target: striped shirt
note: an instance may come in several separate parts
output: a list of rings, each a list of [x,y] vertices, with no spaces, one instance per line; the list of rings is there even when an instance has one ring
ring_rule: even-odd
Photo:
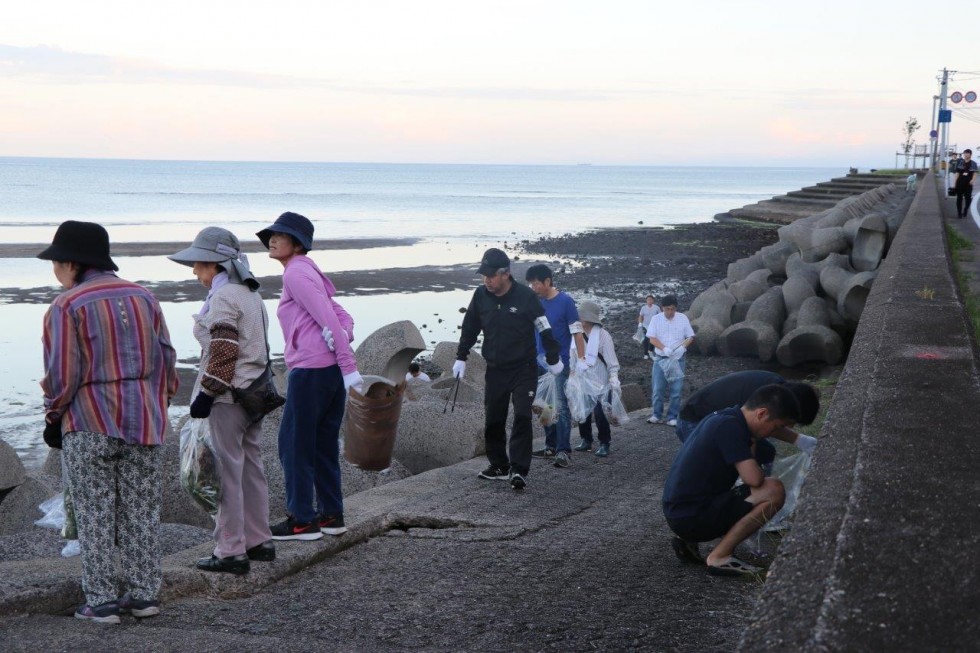
[[[46,415],[54,419],[62,418],[62,433],[77,431],[96,432],[124,440],[128,444],[161,445],[168,427],[167,404],[177,391],[176,356],[159,303],[147,289],[119,278],[111,272],[90,269],[79,284],[61,294],[53,301],[44,318],[43,340],[45,375],[41,383]]]

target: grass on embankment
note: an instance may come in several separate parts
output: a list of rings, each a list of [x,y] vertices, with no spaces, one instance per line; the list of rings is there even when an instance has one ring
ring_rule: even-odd
[[[947,240],[959,289],[964,302],[968,317],[971,323],[975,337],[980,343],[980,298],[971,288],[972,274],[964,270],[961,262],[974,259],[971,251],[974,247],[973,243],[962,236],[951,226],[947,224]]]

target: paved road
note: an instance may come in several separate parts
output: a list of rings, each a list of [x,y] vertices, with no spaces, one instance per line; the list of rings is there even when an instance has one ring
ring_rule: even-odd
[[[346,507],[353,522],[383,511],[389,527],[378,535],[247,598],[232,600],[193,597],[167,602],[162,616],[139,622],[125,616],[122,626],[99,626],[56,616],[11,617],[0,621],[0,648],[7,651],[45,650],[238,651],[331,650],[347,651],[420,650],[646,650],[733,651],[762,584],[758,582],[711,577],[701,568],[683,565],[673,556],[659,505],[660,491],[678,442],[669,428],[647,425],[638,413],[632,422],[614,434],[613,454],[606,460],[578,452],[567,470],[536,460],[525,493],[515,493],[505,482],[480,480],[474,475],[485,463],[476,460],[424,474],[350,498]]]

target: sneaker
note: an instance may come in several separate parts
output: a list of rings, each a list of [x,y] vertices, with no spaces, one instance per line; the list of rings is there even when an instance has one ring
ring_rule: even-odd
[[[541,458],[551,458],[556,456],[556,453],[555,449],[548,447],[532,452],[532,457]]]
[[[511,486],[514,490],[522,490],[526,488],[527,483],[524,477],[520,474],[515,472],[510,476],[510,480]]]
[[[117,602],[119,613],[128,613],[137,618],[144,618],[160,615],[160,602],[156,600],[141,600],[133,598],[128,591]]]
[[[510,471],[505,468],[499,468],[491,465],[477,475],[480,478],[494,480],[510,480]]]
[[[664,421],[655,415],[651,415],[651,417],[647,419],[647,423],[654,424],[659,424],[663,422]]]
[[[270,527],[273,540],[296,540],[309,541],[321,539],[323,536],[317,521],[306,523],[296,521],[292,516],[288,516],[287,519]]]
[[[343,515],[333,515],[329,516],[325,515],[319,515],[318,520],[319,526],[322,533],[336,536],[347,532],[348,529],[345,527]]]
[[[592,446],[592,442],[583,439],[574,449],[574,451],[579,452],[587,452],[591,451]]]
[[[602,443],[594,454],[598,457],[606,457],[609,455],[610,447],[609,443]]]
[[[119,606],[117,601],[111,601],[98,606],[93,607],[86,604],[79,607],[75,612],[75,618],[81,620],[88,620],[96,623],[117,624],[121,623]]]
[[[677,423],[677,419],[671,419],[666,422],[666,424],[670,427],[676,427]]]
[[[676,535],[672,537],[671,544],[676,556],[683,562],[688,563],[704,565],[705,561],[700,552],[698,542],[684,540]]]
[[[554,466],[561,468],[565,468],[569,466],[570,462],[570,458],[567,452],[562,451],[558,453],[555,458]]]
[[[246,554],[236,555],[238,556],[218,557],[213,555],[207,558],[199,558],[196,563],[196,568],[203,571],[222,573],[229,573],[235,575],[244,575],[250,572],[250,560]]]

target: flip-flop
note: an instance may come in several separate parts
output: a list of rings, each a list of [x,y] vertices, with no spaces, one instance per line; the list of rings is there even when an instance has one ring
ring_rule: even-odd
[[[707,565],[708,572],[713,575],[733,577],[756,576],[765,571],[765,569],[748,564],[732,556],[729,560],[720,565]]]
[[[705,561],[700,552],[697,542],[686,541],[677,536],[673,536],[671,543],[674,551],[676,555],[682,562],[703,565]]]

